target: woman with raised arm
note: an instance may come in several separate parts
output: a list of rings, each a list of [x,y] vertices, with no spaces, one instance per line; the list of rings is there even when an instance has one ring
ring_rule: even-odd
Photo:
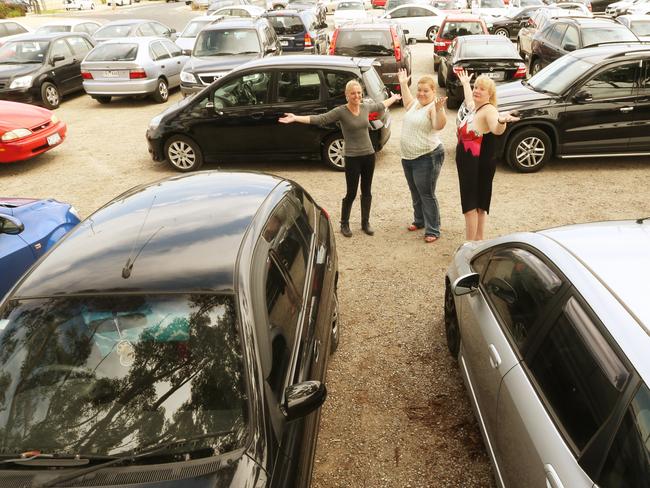
[[[466,240],[483,240],[491,200],[493,180],[497,164],[494,159],[495,137],[505,133],[507,123],[519,120],[508,112],[501,114],[497,111],[496,88],[494,81],[484,75],[478,76],[472,89],[470,82],[472,77],[463,68],[458,75],[463,87],[466,107],[469,111],[458,127],[458,142],[456,150],[456,162],[458,174],[462,209],[465,218]]]
[[[425,75],[418,80],[415,100],[408,86],[409,77],[405,69],[400,69],[397,74],[406,111],[402,123],[402,133],[400,143],[403,169],[411,195],[414,215],[412,223],[406,228],[410,231],[416,231],[424,228],[424,243],[434,243],[440,236],[440,215],[438,203],[435,194],[436,183],[444,160],[444,148],[438,136],[437,132],[446,126],[446,117],[444,106],[447,97],[436,97],[436,84],[432,76]]]
[[[385,109],[402,98],[397,94],[393,94],[381,103],[363,103],[363,94],[361,84],[355,80],[351,80],[346,84],[345,93],[347,103],[320,115],[301,116],[286,112],[278,121],[282,123],[291,123],[295,122],[308,124],[327,125],[339,121],[345,143],[344,152],[345,164],[346,194],[342,201],[340,228],[342,234],[346,237],[351,237],[352,233],[349,226],[349,221],[352,205],[355,199],[360,180],[361,192],[361,228],[368,235],[373,235],[374,231],[370,225],[369,221],[372,197],[371,188],[375,165],[375,151],[369,136],[369,113],[374,112],[384,113]]]

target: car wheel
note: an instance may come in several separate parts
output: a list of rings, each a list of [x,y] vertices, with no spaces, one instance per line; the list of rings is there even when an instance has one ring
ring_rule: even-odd
[[[338,134],[329,137],[324,141],[322,158],[324,162],[333,169],[340,171],[345,171],[344,148],[344,140],[342,134]]]
[[[452,357],[457,358],[460,350],[460,343],[461,341],[460,332],[453,294],[450,283],[447,280],[445,289],[444,312],[444,318],[447,346]]]
[[[437,74],[437,79],[439,88],[440,87],[445,87],[445,80],[442,74],[442,71],[440,67],[439,68]]]
[[[173,168],[179,171],[184,172],[196,171],[203,165],[203,157],[199,146],[190,138],[180,135],[172,135],[167,141],[165,145],[165,152],[166,158]]]
[[[158,80],[157,87],[155,91],[152,95],[153,99],[158,103],[163,103],[167,101],[169,96],[169,91],[167,82],[162,78]]]
[[[43,104],[46,108],[51,109],[55,109],[59,107],[60,103],[60,96],[57,86],[50,82],[44,82],[41,87],[41,96]]]
[[[494,34],[508,38],[510,37],[509,34],[508,30],[505,28],[500,28],[496,30],[495,30]]]
[[[337,292],[335,292],[334,299],[334,310],[332,318],[332,326],[330,348],[330,354],[333,354],[338,348],[340,340],[339,315],[339,304]]]
[[[462,100],[451,97],[448,93],[447,103],[447,107],[450,109],[455,109],[459,108],[459,107],[462,102]]]
[[[101,104],[107,104],[111,102],[112,97],[110,96],[95,96],[97,97],[92,97]]]
[[[549,159],[552,151],[552,145],[550,137],[543,131],[537,128],[532,127],[523,129],[512,135],[506,146],[506,156],[508,164],[519,172],[530,173],[540,170]]]
[[[438,30],[438,26],[431,26],[427,31],[426,36],[429,41],[433,43],[435,40],[437,36]]]
[[[537,73],[542,69],[542,65],[540,60],[539,59],[535,59],[531,62],[530,66],[530,70],[529,70],[531,75],[535,75]]]

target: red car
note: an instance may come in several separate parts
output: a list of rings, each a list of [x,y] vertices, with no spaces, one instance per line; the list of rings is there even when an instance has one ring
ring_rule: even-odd
[[[7,101],[0,101],[0,163],[10,163],[25,160],[47,151],[58,145],[66,138],[67,126],[53,112],[47,109],[27,104]]]
[[[476,15],[464,14],[455,15],[453,14],[447,16],[443,21],[438,31],[437,36],[434,42],[434,65],[438,64],[440,60],[440,56],[444,56],[447,52],[453,40],[459,36],[484,34],[489,35],[486,23],[482,18]]]
[[[371,4],[373,8],[384,8],[386,4],[387,0],[371,0]]]

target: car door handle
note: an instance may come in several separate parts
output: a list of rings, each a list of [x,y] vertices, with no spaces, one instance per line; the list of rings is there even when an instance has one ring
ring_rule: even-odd
[[[251,114],[251,118],[256,119],[261,119],[263,117],[264,113],[262,112],[256,112]]]
[[[314,362],[317,363],[319,359],[320,353],[320,348],[321,342],[320,340],[316,340],[314,344],[313,351]]]
[[[546,482],[547,488],[565,488],[561,481],[559,477],[551,464],[545,464],[544,469],[546,477]]]
[[[166,69],[164,68],[167,66],[163,65],[161,67],[162,69]]]
[[[501,363],[501,359],[496,348],[493,344],[490,344],[488,348],[490,365],[494,369],[498,368]]]
[[[620,110],[620,112],[624,112],[625,113],[630,112],[635,108],[633,107],[621,107]]]

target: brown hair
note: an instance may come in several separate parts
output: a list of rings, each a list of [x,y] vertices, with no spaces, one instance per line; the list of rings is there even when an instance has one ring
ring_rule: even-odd
[[[489,103],[496,107],[497,105],[496,90],[496,86],[494,81],[490,78],[485,75],[481,75],[476,78],[475,82],[475,86],[479,85],[478,86],[488,91],[489,97]]]
[[[435,94],[437,87],[437,85],[432,75],[425,75],[421,77],[420,78],[417,83],[418,85],[423,84],[428,85]]]

